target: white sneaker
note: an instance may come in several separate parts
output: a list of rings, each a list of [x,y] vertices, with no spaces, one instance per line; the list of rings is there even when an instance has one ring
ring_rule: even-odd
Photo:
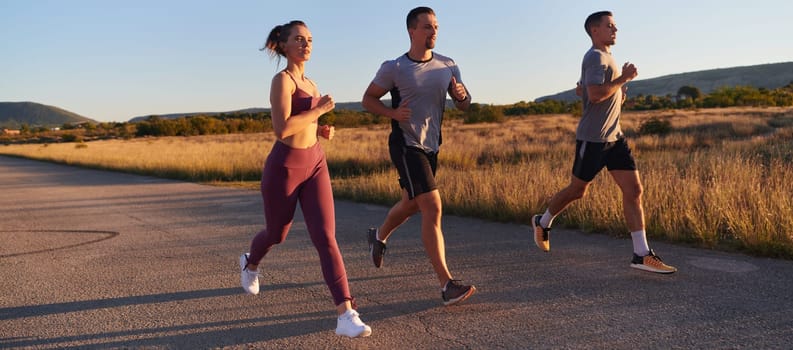
[[[251,271],[246,268],[248,261],[249,253],[245,253],[240,256],[241,279],[241,283],[242,287],[247,293],[257,295],[259,291],[258,270]]]
[[[336,334],[338,335],[350,337],[366,337],[372,334],[371,328],[360,320],[359,315],[356,310],[350,309],[338,317],[337,323]]]

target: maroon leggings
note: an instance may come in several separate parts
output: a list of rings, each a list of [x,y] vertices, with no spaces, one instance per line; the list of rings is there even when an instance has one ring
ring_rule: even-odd
[[[266,227],[255,236],[251,244],[249,262],[257,265],[273,246],[284,241],[292,223],[297,203],[299,201],[310,237],[319,255],[323,276],[336,305],[352,299],[349,290],[345,267],[335,236],[335,211],[330,179],[325,156],[319,142],[307,149],[295,149],[276,141],[264,165],[261,183],[261,191],[263,199]]]

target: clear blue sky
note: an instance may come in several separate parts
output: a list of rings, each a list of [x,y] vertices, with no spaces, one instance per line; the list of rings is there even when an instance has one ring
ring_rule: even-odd
[[[59,107],[99,121],[125,121],[140,115],[192,112],[228,111],[254,107],[269,107],[269,87],[272,76],[282,67],[259,50],[272,27],[296,18],[306,21],[314,37],[314,50],[305,72],[318,83],[322,93],[330,93],[339,102],[358,101],[380,64],[405,52],[409,44],[404,20],[408,11],[415,6],[427,5],[435,9],[440,27],[435,51],[455,59],[476,103],[505,104],[526,101],[572,88],[578,78],[582,56],[591,44],[582,27],[585,17],[596,10],[613,10],[619,31],[613,51],[617,61],[637,64],[640,79],[707,69],[793,61],[793,20],[793,1],[676,0],[662,1],[496,1],[352,1],[146,0],[124,1],[102,0],[0,0],[0,101],[31,101]]]

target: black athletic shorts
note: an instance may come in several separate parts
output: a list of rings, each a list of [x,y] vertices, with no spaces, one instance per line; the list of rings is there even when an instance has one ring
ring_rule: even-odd
[[[410,200],[421,194],[430,192],[437,189],[435,181],[435,175],[437,167],[437,153],[430,153],[418,148],[405,146],[403,142],[389,142],[389,150],[391,159],[397,170],[399,175],[399,185],[406,190]]]
[[[590,183],[600,171],[605,167],[609,170],[637,170],[636,162],[625,139],[621,138],[613,142],[602,143],[577,140],[576,145],[575,159],[573,167],[573,175],[582,180]]]

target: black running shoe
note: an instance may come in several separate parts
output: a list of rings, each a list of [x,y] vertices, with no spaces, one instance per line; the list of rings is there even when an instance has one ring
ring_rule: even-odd
[[[383,258],[386,252],[386,244],[377,239],[377,228],[371,227],[368,231],[368,236],[369,246],[373,262],[376,268],[380,268],[383,262]]]
[[[444,305],[449,306],[461,302],[465,300],[472,295],[473,295],[476,290],[475,286],[471,285],[464,285],[460,284],[461,280],[449,280],[445,287],[445,291],[442,291],[442,297]]]

